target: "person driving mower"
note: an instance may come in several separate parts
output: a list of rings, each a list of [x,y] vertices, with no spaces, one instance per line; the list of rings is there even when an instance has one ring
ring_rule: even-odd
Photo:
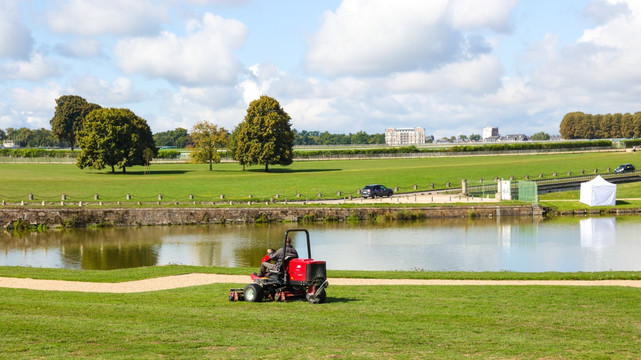
[[[291,238],[287,237],[286,244],[285,248],[281,248],[274,252],[270,252],[268,248],[268,254],[264,257],[258,274],[254,273],[253,274],[258,277],[265,277],[268,272],[273,270],[277,270],[278,262],[283,260],[286,258],[298,258],[298,254],[296,250],[291,246]],[[275,263],[269,262],[275,259]]]

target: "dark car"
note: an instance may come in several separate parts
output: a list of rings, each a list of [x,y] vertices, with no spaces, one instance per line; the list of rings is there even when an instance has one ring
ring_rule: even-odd
[[[365,198],[369,197],[371,198],[380,197],[387,196],[385,197],[390,197],[394,194],[393,193],[392,189],[386,188],[385,186],[377,184],[373,184],[375,185],[368,185],[364,187],[361,191],[361,195]]]
[[[632,172],[636,171],[634,165],[630,164],[623,164],[614,170],[615,173],[621,173]]]

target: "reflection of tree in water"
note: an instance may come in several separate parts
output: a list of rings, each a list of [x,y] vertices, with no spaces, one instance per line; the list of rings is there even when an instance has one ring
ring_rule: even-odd
[[[120,245],[107,245],[97,246],[83,246],[68,248],[63,255],[63,263],[71,263],[80,264],[82,269],[97,270],[106,270],[137,267],[148,266],[153,266],[157,264],[158,256],[158,250],[157,246],[151,245],[134,244]]]
[[[436,232],[449,233],[453,230],[462,229],[462,236],[478,242],[477,233],[485,228],[508,227],[525,239],[526,235],[535,231],[539,220],[530,217],[472,218],[429,219],[412,221],[362,222],[351,223],[347,222],[294,223],[246,224],[235,224],[200,226],[162,226],[59,230],[54,229],[39,233],[16,233],[0,230],[0,253],[10,254],[30,265],[28,256],[47,256],[47,251],[51,251],[49,258],[56,258],[49,262],[68,269],[111,269],[172,264],[183,264],[203,266],[242,267],[258,267],[268,247],[276,248],[282,247],[285,230],[295,228],[308,228],[312,238],[312,257],[319,257],[325,250],[324,260],[331,260],[331,247],[350,243],[362,233],[371,233],[374,238],[382,235],[390,243],[406,240],[402,236],[432,238]],[[301,256],[306,256],[307,252],[304,233],[296,233],[293,238],[295,247]]]
[[[114,229],[82,230],[74,233],[67,241],[63,241],[61,250],[62,262],[66,268],[77,267],[84,269],[105,270],[157,265],[158,259],[158,250],[161,242],[159,236],[141,236],[140,231],[130,228],[112,228]],[[156,231],[161,231],[164,229],[159,227]]]

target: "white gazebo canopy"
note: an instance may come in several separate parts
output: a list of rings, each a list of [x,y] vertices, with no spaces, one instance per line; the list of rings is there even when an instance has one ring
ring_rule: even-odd
[[[580,184],[580,202],[592,206],[612,206],[616,204],[616,185],[608,182],[600,176],[598,176],[590,181]]]

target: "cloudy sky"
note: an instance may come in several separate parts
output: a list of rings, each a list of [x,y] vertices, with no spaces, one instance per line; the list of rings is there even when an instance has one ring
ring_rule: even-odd
[[[498,126],[502,134],[546,132],[557,135],[563,114],[574,110],[590,113],[641,112],[641,0],[313,0],[1,0],[0,5],[0,128],[48,128],[55,109],[55,99],[64,94],[75,94],[104,107],[125,107],[147,120],[154,133],[181,127],[189,129],[203,119],[232,130],[243,118],[249,102],[264,94],[276,98],[291,117],[293,127],[299,130],[382,133],[388,127],[422,127],[437,137],[478,133],[486,126]]]

